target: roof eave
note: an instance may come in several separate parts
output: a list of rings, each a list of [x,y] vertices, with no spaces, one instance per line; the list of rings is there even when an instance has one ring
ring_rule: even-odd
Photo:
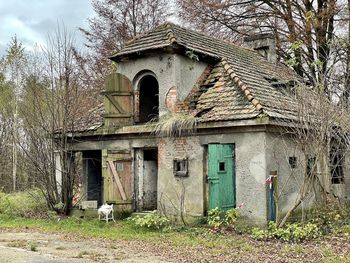
[[[211,63],[215,63],[223,59],[219,56],[215,54],[208,53],[203,51],[191,48],[189,48],[185,45],[178,43],[175,41],[173,43],[153,48],[149,48],[135,51],[125,52],[121,51],[107,58],[115,62],[127,61],[146,56],[148,54],[156,53],[156,51],[162,51],[165,53],[172,53],[184,55],[186,54],[186,51],[191,51],[196,52],[198,56],[200,61],[208,62]]]

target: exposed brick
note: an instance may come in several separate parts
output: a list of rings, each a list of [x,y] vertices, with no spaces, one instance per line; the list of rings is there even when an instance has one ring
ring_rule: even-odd
[[[174,86],[170,88],[166,94],[165,103],[166,106],[169,111],[174,112],[176,108],[177,98],[177,88]]]
[[[138,91],[134,91],[134,121],[138,122],[139,120],[139,114],[140,116],[139,111],[139,91],[137,90]]]

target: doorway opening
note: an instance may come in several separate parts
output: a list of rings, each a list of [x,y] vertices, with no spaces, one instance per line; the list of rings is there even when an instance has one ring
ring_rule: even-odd
[[[148,122],[152,120],[157,120],[159,115],[159,87],[157,79],[151,75],[146,75],[140,80],[139,85],[139,122],[142,123]]]
[[[135,173],[136,171],[135,182],[135,191],[136,195],[135,210],[138,211],[151,211],[157,209],[157,198],[158,176],[158,162],[157,164],[158,156],[158,152],[157,148],[149,148],[147,149],[138,149],[135,151],[136,159],[136,166]]]
[[[83,163],[83,170],[85,177],[85,194],[86,192],[85,200],[90,201],[97,201],[98,206],[102,205],[103,188],[102,179],[102,172],[101,151],[82,151]]]

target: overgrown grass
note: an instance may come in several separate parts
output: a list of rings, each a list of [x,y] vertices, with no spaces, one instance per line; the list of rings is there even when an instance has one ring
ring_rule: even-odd
[[[50,217],[50,212],[48,208],[47,204],[43,195],[38,189],[32,189],[27,191],[19,192],[8,194],[0,192],[0,214],[2,214],[13,217],[24,217],[28,218],[35,217]]]
[[[167,243],[173,246],[202,246],[207,248],[220,249],[229,246],[238,247],[245,251],[254,249],[247,244],[243,237],[235,234],[229,235],[223,235],[211,233],[205,228],[176,228],[178,227],[168,228],[164,231],[152,230],[136,227],[133,223],[126,220],[121,220],[116,223],[108,223],[94,219],[82,219],[74,217],[59,220],[55,219],[39,219],[15,218],[0,214],[0,228],[13,229],[29,229],[50,232],[55,232],[66,233],[75,236],[94,238],[103,238],[111,240],[137,240],[158,243]]]
[[[155,227],[154,229],[148,229],[144,227],[137,227],[132,221],[120,220],[116,223],[100,221],[96,219],[83,219],[76,217],[62,218],[50,213],[46,205],[44,197],[36,189],[31,191],[9,194],[0,193],[0,232],[2,228],[15,229],[30,229],[51,232],[55,232],[66,233],[73,236],[79,236],[89,238],[102,238],[112,240],[137,240],[158,243],[165,243],[175,246],[200,246],[211,249],[223,251],[229,247],[238,248],[243,251],[256,251],[258,248],[251,246],[247,230],[241,231],[239,227],[235,228],[237,233],[224,230],[223,232],[210,231],[205,227],[183,227],[168,225],[165,227]],[[349,210],[344,208],[343,209],[327,208],[328,210],[317,209],[312,218],[311,223],[315,224],[323,234],[340,231],[344,236],[350,236]],[[268,238],[260,238],[266,240],[276,239],[280,234],[283,240],[296,242],[309,238],[303,238],[304,232],[297,232],[294,228],[290,231],[292,239],[287,235],[285,229],[276,229],[277,233],[270,233],[265,230],[256,230],[262,231],[264,237],[267,232]],[[312,236],[320,236],[311,231]],[[44,213],[50,216],[39,216]],[[241,232],[245,233],[245,235],[237,235]],[[154,218],[150,218],[153,224]],[[150,219],[145,223],[149,224]],[[156,221],[156,226],[160,223]]]

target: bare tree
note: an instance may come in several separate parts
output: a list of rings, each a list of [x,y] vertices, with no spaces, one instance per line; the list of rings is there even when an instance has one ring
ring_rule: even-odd
[[[89,29],[80,28],[86,38],[86,46],[91,50],[89,57],[85,58],[85,62],[91,62],[85,65],[90,65],[97,77],[108,75],[111,65],[107,58],[118,50],[129,40],[139,34],[149,30],[163,22],[170,14],[171,7],[169,1],[163,0],[92,0],[92,5],[96,15],[89,20]]]
[[[43,55],[40,63],[32,66],[31,73],[27,79],[21,107],[21,113],[23,128],[26,140],[20,145],[26,157],[27,170],[35,180],[36,185],[42,190],[50,207],[55,210],[67,214],[71,208],[73,196],[73,188],[76,176],[72,159],[74,155],[69,146],[70,134],[74,129],[75,120],[80,116],[84,101],[84,96],[80,96],[84,91],[84,87],[81,82],[79,68],[75,59],[74,38],[66,29],[58,26],[57,30],[53,35],[49,35],[47,43],[43,50]]]
[[[331,97],[330,91],[336,83],[334,79],[334,72],[349,59],[342,60],[338,52],[340,47],[343,46],[343,55],[348,56],[348,39],[349,3],[342,0],[323,0],[313,1],[289,0],[285,1],[277,0],[250,0],[244,1],[228,0],[214,1],[202,0],[196,1],[178,0],[182,19],[189,24],[194,24],[197,29],[240,43],[244,36],[260,33],[274,33],[279,57],[283,61],[292,66],[299,75],[312,85],[322,90]],[[343,80],[341,84],[341,90],[349,89]],[[340,45],[345,36],[345,45]]]
[[[8,158],[8,156],[12,156],[13,145],[11,143],[12,139],[13,123],[13,108],[11,103],[13,100],[14,93],[13,92],[13,88],[10,82],[6,80],[6,79],[3,73],[0,73],[0,164],[1,168],[0,173],[0,180],[1,184],[0,191],[8,192],[13,190],[13,179],[11,175],[13,167],[11,158]]]
[[[296,115],[293,121],[280,120],[280,129],[275,136],[276,140],[285,142],[283,147],[278,147],[274,160],[280,159],[279,156],[285,156],[284,160],[288,159],[290,152],[294,152],[297,157],[299,169],[283,169],[282,167],[285,163],[277,165],[284,173],[280,174],[281,178],[279,186],[279,191],[275,193],[275,199],[277,204],[283,199],[287,192],[291,190],[291,185],[295,185],[297,192],[296,198],[282,218],[279,218],[279,225],[283,226],[287,221],[293,212],[301,206],[311,207],[311,204],[321,205],[326,203],[331,200],[341,202],[343,197],[332,191],[332,184],[339,184],[344,182],[344,158],[349,151],[348,146],[350,143],[349,131],[350,133],[349,119],[350,115],[347,109],[333,103],[320,92],[304,87],[298,87],[296,91]]]
[[[6,53],[4,61],[4,70],[9,77],[9,81],[13,90],[11,100],[11,116],[7,116],[11,118],[12,122],[11,143],[12,141],[12,169],[13,191],[17,191],[17,172],[18,154],[17,143],[19,139],[18,114],[18,105],[19,95],[22,89],[24,76],[24,69],[26,65],[27,61],[26,54],[22,45],[17,39],[16,35],[12,40]]]

